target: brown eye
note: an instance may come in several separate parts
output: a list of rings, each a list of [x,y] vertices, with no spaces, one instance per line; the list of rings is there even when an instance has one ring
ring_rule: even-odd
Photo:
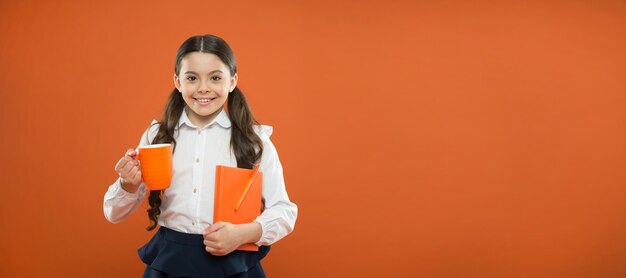
[[[188,76],[187,79],[189,81],[195,81],[197,78],[194,76]]]
[[[218,81],[221,80],[221,77],[217,76],[214,76],[210,78],[214,81]]]

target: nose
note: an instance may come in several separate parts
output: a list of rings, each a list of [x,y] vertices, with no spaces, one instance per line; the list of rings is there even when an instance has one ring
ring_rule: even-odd
[[[198,89],[198,93],[208,93],[210,90],[208,83],[210,82],[203,80],[202,80]]]

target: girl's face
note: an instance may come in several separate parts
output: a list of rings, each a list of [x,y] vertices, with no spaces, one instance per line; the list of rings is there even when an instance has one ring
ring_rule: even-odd
[[[229,93],[235,89],[238,77],[237,74],[231,76],[229,68],[214,54],[198,52],[192,52],[185,55],[180,62],[180,71],[178,75],[174,74],[174,80],[175,86],[182,95],[185,102],[188,107],[188,117],[193,124],[199,127],[203,127],[210,123],[219,113],[227,99]]]

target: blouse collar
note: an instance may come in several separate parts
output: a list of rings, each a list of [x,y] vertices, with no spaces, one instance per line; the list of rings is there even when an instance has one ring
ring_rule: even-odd
[[[223,107],[222,106],[220,113],[215,117],[211,123],[206,126],[210,126],[216,123],[221,126],[225,128],[230,128],[231,126],[231,122],[225,108]],[[183,124],[185,124],[190,127],[195,128],[197,128],[197,126],[193,124],[187,115],[188,109],[188,107],[185,107],[183,112],[181,114],[178,125],[179,127]]]

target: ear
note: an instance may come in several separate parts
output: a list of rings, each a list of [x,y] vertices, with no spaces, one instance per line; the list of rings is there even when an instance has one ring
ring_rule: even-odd
[[[173,77],[174,84],[176,88],[179,92],[181,92],[180,87],[181,87],[179,78],[175,73]]]
[[[231,79],[230,83],[230,87],[229,92],[232,92],[235,88],[237,85],[238,79],[238,75],[236,72],[233,77]]]

